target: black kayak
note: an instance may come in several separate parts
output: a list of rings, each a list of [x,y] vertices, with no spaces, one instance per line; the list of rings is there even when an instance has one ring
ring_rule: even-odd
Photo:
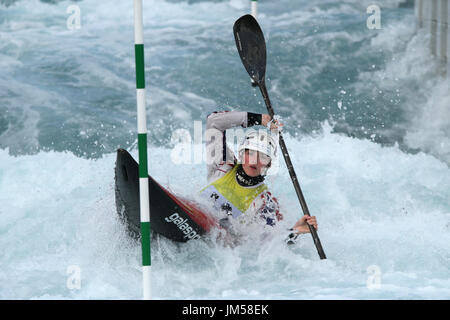
[[[163,187],[149,175],[149,189],[150,211],[151,230],[154,232],[174,241],[183,242],[194,239],[198,239],[212,229],[217,226],[216,220],[200,209],[194,202],[178,197]],[[138,168],[138,164],[126,150],[118,148],[115,171],[115,198],[117,211],[119,215],[124,221],[131,236],[139,238],[141,233],[140,226],[139,176]]]

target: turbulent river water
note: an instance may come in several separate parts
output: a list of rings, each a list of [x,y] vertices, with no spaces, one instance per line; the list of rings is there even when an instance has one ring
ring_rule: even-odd
[[[270,190],[279,198],[285,221],[274,229],[273,237],[263,242],[255,238],[233,249],[216,242],[194,241],[179,245],[158,237],[152,243],[152,291],[155,299],[450,299],[450,106],[449,82],[438,76],[439,64],[429,57],[429,35],[416,27],[413,7],[399,5],[401,1],[380,1],[382,29],[367,29],[369,0],[292,1],[259,1],[259,21],[267,40],[267,86],[275,111],[284,119],[287,145],[311,213],[319,219],[319,235],[328,259],[320,261],[310,236],[305,234],[296,246],[287,247],[283,242],[286,229],[299,218],[302,212],[283,161],[267,179]],[[117,216],[114,200],[115,149],[126,148],[136,157],[136,109],[132,1],[4,1],[0,2],[0,282],[0,299],[140,299],[142,294],[140,245],[128,237]],[[233,22],[251,9],[248,0],[204,1],[144,0],[144,31],[149,140],[149,173],[164,185],[183,196],[192,196],[206,184],[206,167],[195,152],[202,152],[201,145],[193,145],[187,162],[173,163],[174,133],[184,128],[194,137],[195,123],[205,126],[205,116],[216,110],[266,112],[261,95],[250,83],[236,50],[232,30]],[[80,10],[80,28],[70,28],[71,5]],[[80,270],[81,282],[77,289],[67,285],[73,270]]]

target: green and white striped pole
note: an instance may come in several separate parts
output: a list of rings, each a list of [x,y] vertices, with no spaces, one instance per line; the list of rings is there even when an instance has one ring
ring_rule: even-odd
[[[144,59],[143,26],[142,0],[134,0],[134,14],[135,54],[136,76],[137,112],[138,142],[139,164],[140,211],[141,229],[142,256],[143,274],[143,296],[144,300],[151,300],[151,260],[150,237],[150,215],[149,200],[148,177],[147,142],[146,107],[145,104],[145,76]]]

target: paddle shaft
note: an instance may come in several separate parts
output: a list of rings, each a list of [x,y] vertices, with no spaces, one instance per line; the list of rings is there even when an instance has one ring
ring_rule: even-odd
[[[309,210],[300,187],[295,171],[288,152],[283,136],[280,131],[279,136],[279,144],[289,172],[292,181],[299,201],[302,208],[304,214],[310,216]],[[320,259],[326,259],[326,256],[317,233],[316,229],[311,225],[307,224],[311,233],[313,240],[318,252]],[[269,97],[264,81],[259,81],[258,84],[267,108],[269,114],[273,119],[274,113]]]

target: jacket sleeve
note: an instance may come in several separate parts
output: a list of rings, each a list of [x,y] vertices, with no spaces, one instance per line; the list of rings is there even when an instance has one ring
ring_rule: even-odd
[[[237,160],[233,152],[228,146],[226,140],[226,130],[231,128],[240,126],[244,128],[258,124],[261,124],[262,115],[248,112],[241,112],[226,111],[222,112],[214,112],[207,117],[206,134],[206,154],[207,170],[208,184],[221,177],[233,167],[237,161]]]
[[[279,204],[277,200],[270,192],[266,190],[259,195],[253,202],[251,205],[255,218],[263,221],[264,224],[271,226],[275,226],[277,222],[282,220],[283,216],[280,212]]]
[[[276,198],[268,191],[263,191],[254,201],[251,206],[255,219],[258,219],[263,222],[263,224],[271,226],[275,226],[277,222],[283,220],[283,216],[280,212],[279,204]],[[285,241],[288,245],[295,244],[298,240],[299,234],[295,233],[292,229],[288,229],[287,238],[286,236]]]

